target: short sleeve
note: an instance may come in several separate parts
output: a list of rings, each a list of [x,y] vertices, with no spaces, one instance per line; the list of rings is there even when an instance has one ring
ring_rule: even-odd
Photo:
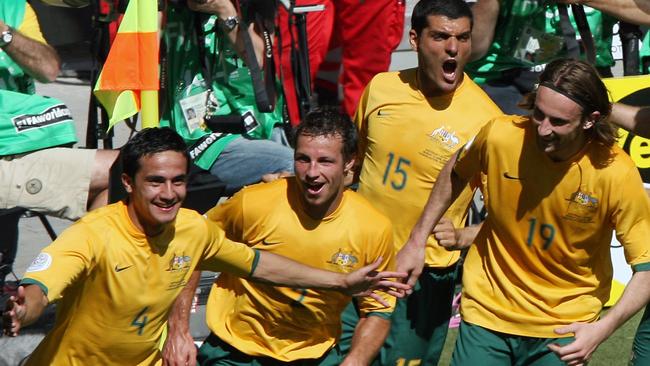
[[[18,28],[18,31],[25,36],[32,39],[44,44],[48,44],[47,43],[42,34],[37,17],[32,7],[28,4],[26,4],[25,12],[24,16],[23,21]]]
[[[244,244],[227,239],[223,230],[214,222],[206,220],[208,242],[205,248],[199,268],[201,270],[207,270],[215,272],[227,272],[240,277],[248,277],[253,271],[257,263],[259,254],[254,250]]]
[[[58,300],[65,289],[89,273],[94,264],[98,263],[96,259],[103,246],[98,243],[92,244],[100,238],[93,239],[93,235],[83,226],[79,224],[75,224],[66,230],[52,243],[42,250],[27,269],[21,284],[34,284],[39,285],[46,295],[49,301]]]
[[[478,134],[469,140],[464,147],[459,150],[456,163],[454,167],[454,172],[464,179],[469,180],[473,179],[480,171],[485,158],[486,144],[489,133],[494,121],[494,119],[482,127]]]
[[[376,250],[371,252],[373,254],[366,256],[366,263],[373,263],[377,258],[382,257],[384,262],[379,266],[378,271],[394,271],[396,267],[395,258],[395,247],[393,243],[393,239],[392,228],[390,224],[386,224],[380,236],[377,237],[377,242],[372,247],[376,248]],[[371,313],[392,313],[394,310],[396,302],[396,298],[385,293],[379,293],[382,298],[390,304],[390,307],[386,307],[374,299],[369,297],[359,298],[357,302],[358,307],[361,313],[367,315]]]
[[[643,184],[636,168],[632,168],[617,184],[616,191],[620,194],[617,200],[614,204],[615,209],[612,214],[612,221],[615,228],[617,239],[623,246],[625,254],[626,260],[632,267],[634,271],[643,271],[650,270],[650,204],[649,199],[643,187]]]

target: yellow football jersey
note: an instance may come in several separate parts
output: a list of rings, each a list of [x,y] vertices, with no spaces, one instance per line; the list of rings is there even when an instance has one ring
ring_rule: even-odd
[[[288,257],[311,266],[337,272],[350,272],[373,262],[379,257],[385,259],[379,270],[392,269],[394,261],[391,227],[389,221],[360,196],[353,191],[346,191],[340,204],[333,213],[321,220],[313,220],[303,211],[295,178],[288,178],[265,184],[259,184],[245,188],[226,202],[208,212],[208,218],[217,222],[225,231],[229,239],[243,242],[261,251],[268,251]],[[208,326],[217,336],[243,353],[254,356],[267,356],[283,361],[318,358],[331,348],[340,335],[341,323],[340,314],[351,299],[339,292],[293,289],[255,283],[227,274],[221,274],[209,295],[206,313]],[[395,298],[386,297],[393,306],[386,308],[371,298],[358,299],[360,310],[365,313],[378,312],[389,313],[393,310]]]
[[[171,305],[195,268],[217,271],[226,270],[245,277],[252,271],[256,255],[254,250],[242,244],[230,242],[220,228],[193,211],[181,209],[174,224],[157,237],[148,237],[138,230],[129,219],[126,206],[121,202],[91,212],[62,233],[60,237],[42,251],[26,272],[23,284],[37,284],[46,292],[49,301],[58,301],[56,324],[30,357],[27,365],[150,365],[161,359],[158,347]]]
[[[359,155],[363,160],[358,192],[389,218],[393,224],[394,240],[397,250],[401,249],[420,215],[440,171],[452,155],[480,130],[486,122],[501,114],[500,110],[480,88],[466,76],[461,84],[453,94],[435,98],[425,98],[417,88],[416,68],[403,71],[377,74],[367,87],[361,99],[355,119],[359,132]],[[459,251],[450,252],[439,246],[432,235],[428,241],[426,251],[426,265],[432,267],[448,267],[459,259]],[[458,227],[463,227],[472,192],[469,186],[445,215]]]
[[[454,169],[462,177],[468,178],[478,172],[487,178],[483,188],[488,214],[487,219],[469,252],[464,267],[462,313],[464,321],[500,332],[524,336],[548,338],[558,337],[552,330],[571,323],[596,321],[609,296],[612,277],[610,246],[613,230],[623,245],[627,261],[637,270],[650,270],[650,206],[635,164],[617,145],[610,148],[591,141],[575,156],[568,161],[554,162],[537,147],[535,139],[535,126],[527,117],[505,116],[490,122],[462,152]]]

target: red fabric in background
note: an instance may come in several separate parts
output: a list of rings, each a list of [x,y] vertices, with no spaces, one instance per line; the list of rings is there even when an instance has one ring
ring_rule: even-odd
[[[326,8],[324,12],[310,13],[307,17],[307,29],[312,83],[336,92],[340,83],[343,90],[343,108],[351,117],[355,113],[359,99],[367,83],[379,72],[387,71],[391,60],[391,54],[401,40],[404,24],[405,4],[403,0],[296,0],[296,5],[324,4]],[[282,6],[279,12],[279,26],[282,36],[281,55],[281,66],[284,79],[284,88],[291,121],[294,126],[299,122],[297,103],[291,70],[290,51],[291,40],[288,31],[287,13]],[[319,70],[319,75],[314,77]]]

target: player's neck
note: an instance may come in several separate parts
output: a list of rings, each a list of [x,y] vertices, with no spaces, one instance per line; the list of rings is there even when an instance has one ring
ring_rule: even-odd
[[[142,218],[138,215],[137,211],[132,203],[128,203],[127,206],[127,212],[130,220],[135,227],[144,234],[149,237],[154,237],[160,235],[164,230],[166,225],[162,224],[149,224]]]
[[[452,96],[457,88],[461,85],[463,81],[464,75],[461,75],[457,85],[453,90],[447,90],[443,89],[437,85],[434,81],[427,77],[425,72],[423,72],[418,68],[416,72],[417,82],[417,86],[420,93],[426,98],[430,98],[448,96]]]
[[[308,202],[303,198],[301,198],[302,205],[305,212],[309,217],[315,220],[321,220],[331,215],[338,208],[341,203],[344,189],[342,189],[341,192],[333,197],[328,201],[322,204],[318,205],[313,205]]]

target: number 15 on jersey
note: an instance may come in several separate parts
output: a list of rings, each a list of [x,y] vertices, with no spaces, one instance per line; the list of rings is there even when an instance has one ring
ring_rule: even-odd
[[[405,168],[410,166],[411,162],[403,157],[396,156],[392,152],[388,154],[388,161],[383,177],[382,184],[387,185],[389,182],[391,187],[395,190],[401,190],[405,188],[408,179],[408,175]]]

